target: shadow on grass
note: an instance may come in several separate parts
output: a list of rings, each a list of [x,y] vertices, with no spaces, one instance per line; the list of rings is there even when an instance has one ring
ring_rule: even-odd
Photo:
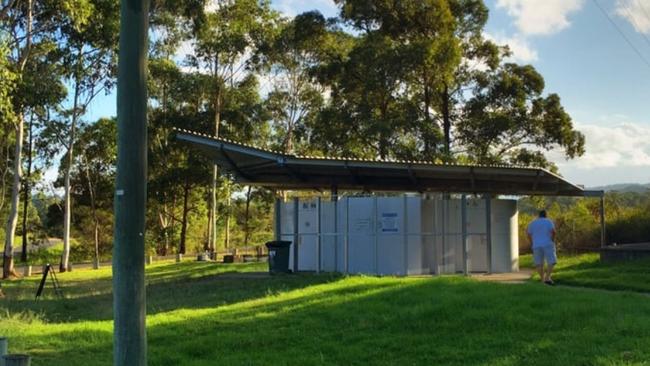
[[[169,264],[147,269],[147,314],[152,315],[177,309],[192,309],[211,308],[262,297],[275,293],[303,288],[307,286],[334,281],[341,277],[337,275],[291,275],[263,278],[246,278],[246,269],[258,269],[254,266],[225,266],[220,268],[203,265],[185,264],[179,269],[178,265]],[[61,281],[66,299],[54,298],[52,286],[48,281],[45,298],[35,301],[34,297],[38,284],[34,281],[25,282],[26,287],[16,290],[6,299],[0,301],[0,308],[5,308],[9,315],[25,312],[35,313],[37,317],[47,322],[65,322],[111,320],[113,316],[112,309],[112,286],[111,277],[95,281]],[[235,273],[243,276],[232,277]]]
[[[321,283],[301,283],[302,290],[290,291],[258,300],[235,302],[225,307],[175,311],[150,317],[148,330],[149,350],[149,365],[354,365],[467,365],[630,364],[647,360],[650,345],[650,323],[643,315],[650,311],[650,304],[633,296],[624,303],[598,294],[565,291],[541,286],[479,283],[457,278],[429,279],[406,279],[353,277]],[[63,365],[111,365],[111,334],[108,328],[102,331],[94,329],[74,331],[58,330],[49,333],[49,338],[39,335],[18,336],[17,341],[38,348],[33,353],[48,361],[35,363],[52,366]],[[46,342],[57,339],[56,349]],[[268,281],[256,279],[262,288]]]

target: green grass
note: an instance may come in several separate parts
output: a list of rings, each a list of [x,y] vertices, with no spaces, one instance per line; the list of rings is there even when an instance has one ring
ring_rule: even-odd
[[[646,259],[622,263],[608,264],[600,263],[599,254],[595,253],[590,253],[573,256],[558,256],[558,263],[555,268],[553,277],[559,284],[612,290],[650,293],[650,260]],[[532,255],[520,256],[520,266],[533,268]],[[536,280],[540,277],[535,275],[532,280]]]
[[[513,285],[479,282],[462,277],[407,278],[322,275],[292,275],[272,277],[247,276],[237,273],[264,270],[264,264],[217,265],[209,263],[184,262],[158,264],[147,269],[147,293],[149,365],[525,365],[647,365],[650,358],[650,303],[647,296],[626,292],[616,294],[580,289],[547,287],[536,283]],[[37,279],[23,280],[2,284],[9,299],[0,300],[0,335],[10,336],[10,352],[26,352],[34,356],[33,365],[111,365],[112,329],[111,312],[110,269],[71,272],[60,275],[67,298],[59,301],[51,297],[38,302],[32,301]]]

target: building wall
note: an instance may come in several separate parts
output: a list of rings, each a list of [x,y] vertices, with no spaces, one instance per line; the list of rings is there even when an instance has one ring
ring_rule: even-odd
[[[440,196],[403,195],[387,197],[344,197],[335,202],[314,199],[299,201],[298,237],[299,271],[316,271],[320,260],[320,270],[385,275],[406,275],[462,272],[464,268],[462,230],[462,208],[460,199],[444,199]],[[508,272],[518,270],[517,204],[515,200],[504,200],[492,199],[492,272]],[[467,199],[467,229],[469,249],[469,269],[473,272],[486,272],[488,267],[485,199]],[[281,221],[282,239],[295,242],[293,221],[294,201],[281,204]],[[293,270],[293,243],[289,267]]]

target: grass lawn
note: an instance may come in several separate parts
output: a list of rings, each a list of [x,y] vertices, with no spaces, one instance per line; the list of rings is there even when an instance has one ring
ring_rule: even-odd
[[[554,288],[534,283],[515,285],[480,282],[458,276],[445,276],[430,278],[408,278],[323,275],[249,276],[240,272],[263,271],[264,264],[220,264],[185,262],[156,264],[147,269],[149,365],[545,365],[647,365],[650,357],[650,299],[645,295],[626,292],[617,293],[567,288]],[[59,275],[67,298],[61,301],[50,297],[37,303],[33,300],[37,278],[2,283],[8,299],[0,300],[0,335],[10,336],[10,352],[27,352],[33,356],[33,365],[111,365],[112,338],[110,268],[95,271],[85,270]]]
[[[559,256],[557,265],[555,268],[553,278],[560,284],[564,285],[577,286],[614,290],[630,291],[650,293],[650,260],[644,259],[630,262],[611,264],[602,264],[599,259],[599,255],[594,253],[572,256]],[[532,255],[527,255],[520,258],[520,265],[523,267],[533,268]],[[538,280],[539,276],[535,275],[533,279]]]

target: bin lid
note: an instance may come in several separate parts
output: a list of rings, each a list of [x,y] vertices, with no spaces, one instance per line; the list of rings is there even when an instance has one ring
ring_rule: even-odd
[[[277,248],[288,247],[290,246],[292,242],[290,241],[286,241],[280,240],[278,241],[270,241],[265,244],[267,247],[268,248],[272,248],[270,247]]]

